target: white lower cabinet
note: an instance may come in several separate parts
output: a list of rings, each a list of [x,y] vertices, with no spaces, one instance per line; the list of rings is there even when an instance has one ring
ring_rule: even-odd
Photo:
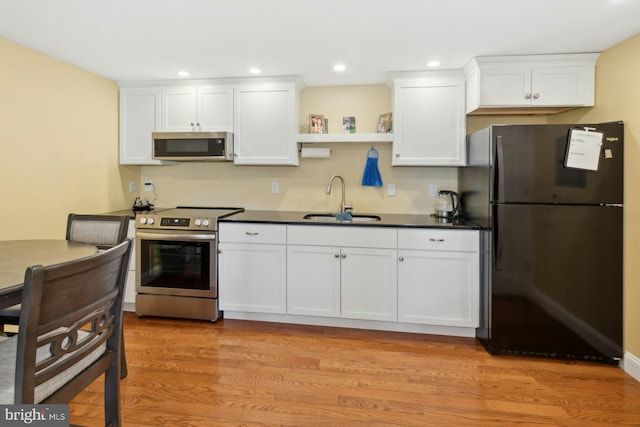
[[[286,226],[247,223],[237,224],[219,223],[219,287],[219,308],[223,310],[265,313],[286,313]]]
[[[328,246],[308,246],[288,245],[287,250],[287,314],[333,317],[340,317],[341,312],[340,307],[341,299],[340,295],[341,277],[340,248]]]
[[[287,278],[287,313],[293,314],[313,315],[368,320],[397,321],[397,287],[396,230],[387,228],[365,228],[342,226],[335,227],[315,226],[289,226],[287,235],[288,247]]]
[[[232,317],[272,321],[283,321],[378,329],[473,336],[479,323],[479,234],[477,230],[377,227],[373,226],[230,223],[221,222],[219,234],[219,301],[221,310],[227,310]]]
[[[341,300],[341,317],[346,318],[368,320],[391,321],[397,321],[397,266],[395,249],[375,249],[349,247],[341,249]]]
[[[130,219],[127,237],[133,239],[132,242],[129,265],[127,275],[123,300],[123,306],[125,311],[135,311],[136,284],[135,282],[136,276],[135,272],[136,268],[135,228],[135,219]]]
[[[400,229],[398,235],[398,321],[403,322],[446,326],[477,327],[479,323],[479,236],[477,231],[445,230],[420,230]]]

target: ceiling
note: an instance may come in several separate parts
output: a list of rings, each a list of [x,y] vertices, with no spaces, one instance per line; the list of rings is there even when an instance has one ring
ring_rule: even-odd
[[[191,79],[251,76],[248,69],[259,66],[263,76],[300,75],[307,86],[384,83],[388,72],[425,70],[427,61],[440,60],[440,69],[460,69],[473,56],[600,52],[640,32],[640,0],[315,0],[0,0],[0,37],[4,38],[116,81],[133,81],[179,79],[178,70],[189,70]],[[335,72],[332,67],[339,62],[347,67],[343,72]]]

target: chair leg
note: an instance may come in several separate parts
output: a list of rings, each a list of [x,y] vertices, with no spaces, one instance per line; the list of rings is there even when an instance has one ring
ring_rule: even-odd
[[[117,377],[117,367],[114,363],[107,371],[105,374],[104,391],[104,407],[105,425],[118,427],[121,425],[120,402],[120,378]]]
[[[121,354],[120,360],[121,358],[120,364],[121,362],[121,373],[120,377],[121,379],[125,378],[128,374],[128,373],[125,350],[124,337],[124,333],[122,333],[121,341],[120,356]]]

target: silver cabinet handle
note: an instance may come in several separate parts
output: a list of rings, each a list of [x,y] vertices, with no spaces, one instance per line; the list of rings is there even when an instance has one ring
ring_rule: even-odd
[[[341,257],[344,259],[348,256],[344,253],[340,255],[342,256]]]
[[[534,93],[536,94],[533,94],[533,99],[538,99],[540,95],[538,93]]]
[[[429,241],[432,242],[443,242],[446,240],[443,238],[436,239],[434,238],[429,238]]]
[[[404,257],[402,256],[401,256],[399,257],[399,261],[402,261],[400,262],[404,261]]]
[[[251,236],[255,236],[259,235],[259,232],[245,232],[246,235]]]
[[[527,93],[525,96],[525,99],[531,99],[532,95],[531,93]]]
[[[340,258],[340,254],[339,253],[335,253],[334,256],[336,258]]]
[[[400,155],[401,154],[397,153],[396,152],[395,157],[400,157]]]

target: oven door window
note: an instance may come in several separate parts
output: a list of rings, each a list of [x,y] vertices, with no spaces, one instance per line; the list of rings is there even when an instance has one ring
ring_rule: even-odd
[[[165,288],[208,291],[211,286],[211,277],[210,264],[212,244],[209,242],[174,241],[160,240],[141,240],[141,287]]]

